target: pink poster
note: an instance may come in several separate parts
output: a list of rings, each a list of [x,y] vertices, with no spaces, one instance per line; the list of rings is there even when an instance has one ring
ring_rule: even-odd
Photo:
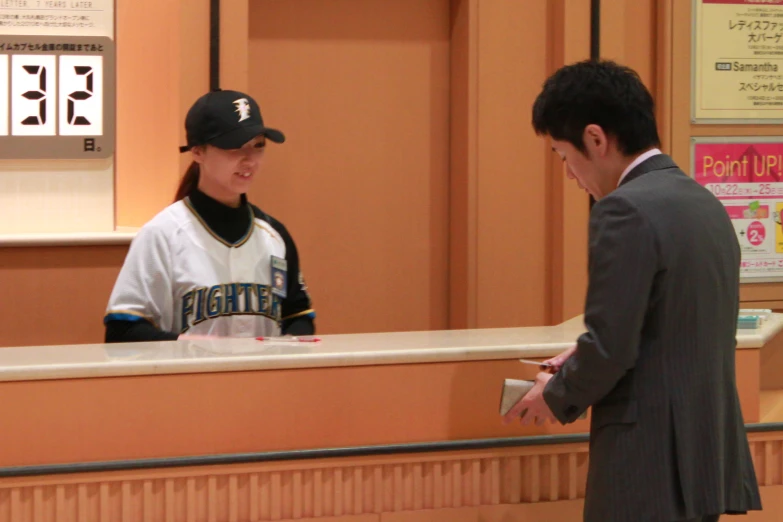
[[[746,142],[696,143],[694,147],[692,176],[702,185],[711,191],[724,205],[734,225],[742,251],[742,263],[741,274],[744,279],[758,279],[783,278],[783,230],[780,216],[783,211],[783,138],[778,142]]]

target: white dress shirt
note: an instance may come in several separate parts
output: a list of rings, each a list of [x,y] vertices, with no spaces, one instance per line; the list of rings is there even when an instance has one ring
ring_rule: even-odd
[[[661,150],[654,148],[640,155],[632,162],[628,165],[622,174],[618,181],[618,187],[623,180],[633,168],[649,158],[655,155],[662,154]]]

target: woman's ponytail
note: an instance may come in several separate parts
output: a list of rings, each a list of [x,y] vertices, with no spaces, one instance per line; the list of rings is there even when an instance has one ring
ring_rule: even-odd
[[[194,189],[196,189],[198,185],[200,174],[200,167],[198,163],[194,161],[190,165],[186,171],[178,187],[174,201],[180,201],[192,193]]]

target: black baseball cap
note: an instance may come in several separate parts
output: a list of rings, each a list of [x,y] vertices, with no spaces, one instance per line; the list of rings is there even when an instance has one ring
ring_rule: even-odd
[[[265,127],[258,105],[254,99],[248,95],[237,91],[225,90],[215,90],[199,98],[188,111],[185,122],[187,145],[180,147],[180,152],[185,152],[196,146],[208,144],[223,149],[235,149],[240,148],[255,137],[262,135],[271,141],[277,143],[284,143],[285,137],[280,130]]]

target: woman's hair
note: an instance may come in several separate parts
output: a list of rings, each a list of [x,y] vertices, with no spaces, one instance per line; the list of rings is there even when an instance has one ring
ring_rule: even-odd
[[[193,161],[187,169],[179,184],[174,201],[179,201],[191,194],[198,184],[200,175],[200,167],[197,162]]]

